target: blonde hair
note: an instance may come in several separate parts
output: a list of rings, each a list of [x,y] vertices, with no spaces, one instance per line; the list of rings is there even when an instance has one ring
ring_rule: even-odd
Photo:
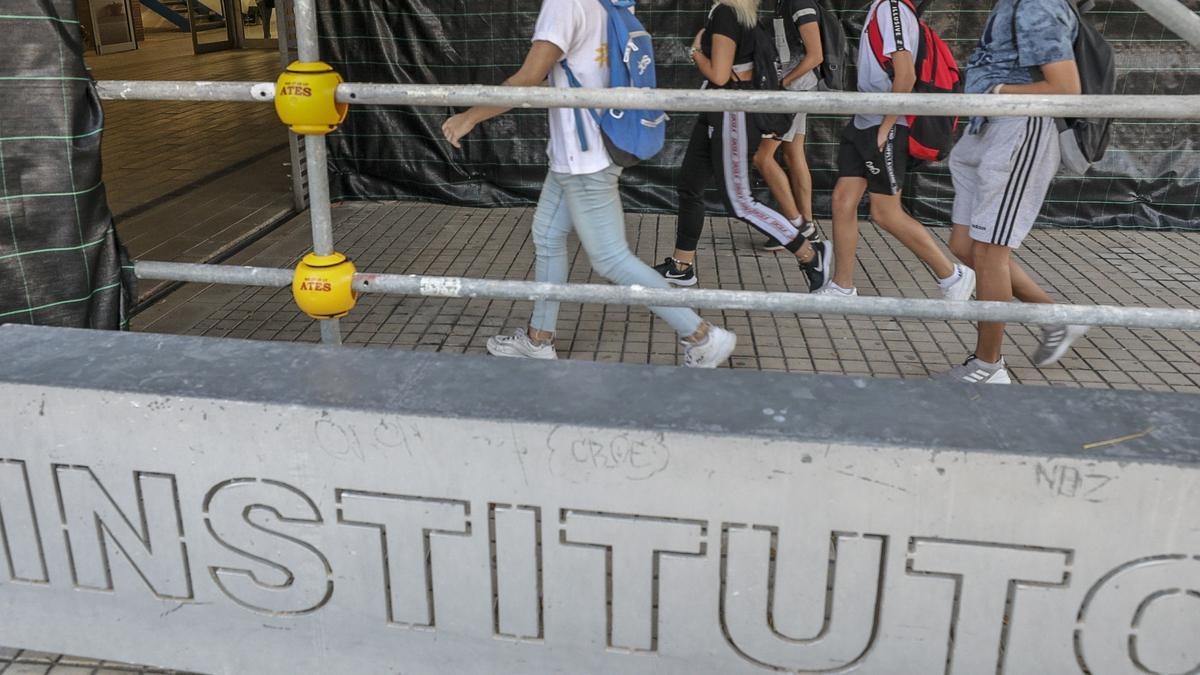
[[[735,10],[739,21],[743,26],[748,28],[753,27],[757,24],[760,0],[718,0],[718,3],[728,6]]]

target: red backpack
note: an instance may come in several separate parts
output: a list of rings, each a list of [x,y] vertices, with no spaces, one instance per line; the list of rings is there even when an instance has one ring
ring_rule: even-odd
[[[913,11],[919,21],[921,35],[915,62],[917,81],[914,87],[914,93],[963,93],[963,77],[949,47],[920,17],[933,0],[926,0],[918,11],[911,0],[899,0]],[[947,157],[954,143],[958,122],[958,117],[938,117],[909,115],[909,154],[911,159],[919,161],[939,161]],[[868,37],[871,49],[877,60],[887,73],[892,74],[891,58],[883,55],[883,39],[874,11],[868,26]]]

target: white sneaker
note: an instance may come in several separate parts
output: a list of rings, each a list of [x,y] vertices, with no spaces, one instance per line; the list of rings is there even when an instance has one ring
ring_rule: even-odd
[[[1043,336],[1033,358],[1034,365],[1040,368],[1052,365],[1058,362],[1070,348],[1074,342],[1087,333],[1090,327],[1079,325],[1067,325],[1063,326],[1048,326],[1043,328]]]
[[[812,295],[817,295],[839,297],[857,297],[858,293],[857,288],[844,289],[830,281],[824,286],[813,292]]]
[[[933,376],[933,379],[938,380],[964,383],[969,384],[1011,384],[1011,379],[1006,369],[1004,360],[993,366],[984,365],[976,356],[972,355],[963,364],[955,367],[946,372]]]
[[[696,344],[691,343],[685,340],[681,341],[685,348],[684,366],[691,368],[716,368],[728,359],[736,347],[738,337],[733,333],[725,329],[710,325],[707,336],[703,342]]]
[[[959,279],[948,287],[941,290],[945,299],[951,301],[966,301],[970,300],[975,290],[976,284],[976,274],[974,270],[968,267],[961,265],[956,265],[957,270],[961,275]]]
[[[489,338],[487,345],[488,352],[494,356],[514,358],[526,358],[544,360],[554,360],[558,359],[556,351],[552,343],[536,344],[530,339],[525,328],[517,328],[511,336],[499,335]]]

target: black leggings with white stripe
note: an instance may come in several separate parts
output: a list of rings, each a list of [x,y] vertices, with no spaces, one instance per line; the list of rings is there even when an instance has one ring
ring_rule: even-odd
[[[728,212],[778,241],[794,252],[802,247],[805,239],[791,222],[781,214],[756,200],[751,191],[752,158],[763,135],[744,112],[702,113],[693,130],[683,162],[677,190],[679,203],[676,248],[682,251],[695,251],[703,232],[705,212],[704,193],[715,177]]]

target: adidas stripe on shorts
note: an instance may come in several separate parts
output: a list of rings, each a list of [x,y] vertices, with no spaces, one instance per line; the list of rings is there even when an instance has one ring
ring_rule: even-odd
[[[1059,170],[1060,154],[1058,135],[1055,120],[1051,118],[1004,118],[989,118],[980,133],[964,135],[951,152],[949,164],[955,191],[953,223],[968,226],[972,240],[1017,249],[1030,232],[1042,206],[1052,180]]]

